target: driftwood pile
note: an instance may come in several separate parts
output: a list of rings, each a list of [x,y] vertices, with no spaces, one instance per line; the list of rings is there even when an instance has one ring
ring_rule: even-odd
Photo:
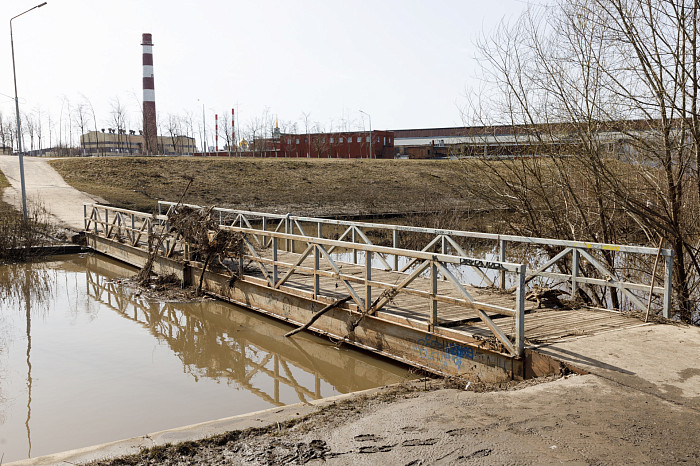
[[[243,239],[241,233],[221,230],[218,222],[211,213],[213,207],[206,209],[194,209],[184,206],[177,206],[169,215],[170,230],[177,235],[189,245],[190,251],[190,258],[204,262],[197,289],[201,293],[204,274],[207,268],[214,260],[227,269],[235,276],[239,273],[231,269],[226,263],[226,259],[234,259],[237,265],[236,270],[240,270],[243,253]]]
[[[541,308],[543,304],[547,307],[556,308],[562,308],[565,306],[558,297],[562,295],[569,295],[569,293],[563,290],[552,288],[548,288],[536,285],[535,285],[530,292],[525,295],[525,299],[531,301],[536,301],[539,309]]]
[[[138,276],[142,285],[150,280],[153,261],[161,247],[165,237],[172,235],[188,244],[190,259],[203,263],[202,271],[196,292],[201,292],[205,272],[208,266],[216,261],[236,277],[240,269],[243,253],[243,239],[241,234],[219,229],[219,224],[211,213],[213,208],[203,209],[193,209],[186,206],[178,205],[168,214],[168,225],[166,230],[159,234],[150,232],[149,239],[149,260]],[[231,259],[235,264],[235,271],[229,267],[230,262],[226,259]]]

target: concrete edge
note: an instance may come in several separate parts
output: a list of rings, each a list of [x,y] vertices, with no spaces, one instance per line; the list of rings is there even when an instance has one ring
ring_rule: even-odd
[[[264,427],[309,415],[324,407],[337,402],[365,395],[373,395],[396,385],[389,385],[325,398],[307,403],[301,403],[268,409],[165,430],[144,435],[66,451],[34,458],[5,463],[10,466],[59,465],[73,465],[98,460],[108,459],[140,452],[144,448],[149,448],[162,445],[198,440],[232,431],[243,430],[253,427]]]

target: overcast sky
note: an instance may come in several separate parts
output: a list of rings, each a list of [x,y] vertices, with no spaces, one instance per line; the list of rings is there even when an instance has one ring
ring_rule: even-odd
[[[153,33],[155,86],[158,115],[193,113],[201,116],[203,103],[208,119],[236,108],[243,126],[266,110],[283,121],[297,122],[303,130],[302,112],[326,129],[337,128],[344,119],[354,128],[362,125],[360,108],[371,115],[373,129],[396,129],[462,125],[458,108],[468,87],[476,85],[475,39],[484,31],[491,31],[503,17],[514,17],[526,7],[524,0],[364,0],[342,1],[330,0],[268,1],[212,0],[188,1],[167,0],[48,0],[48,4],[13,21],[21,110],[50,112],[55,119],[85,97],[93,103],[99,124],[106,125],[112,103],[117,98],[133,112],[129,126],[140,130],[138,111],[141,99],[141,33]],[[0,103],[0,112],[5,117],[13,117],[13,90],[9,19],[42,0],[0,0]]]

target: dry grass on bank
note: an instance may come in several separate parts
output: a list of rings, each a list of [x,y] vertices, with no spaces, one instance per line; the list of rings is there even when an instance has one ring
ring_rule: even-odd
[[[26,260],[43,254],[37,247],[46,245],[55,235],[54,227],[48,223],[44,210],[39,209],[31,210],[28,214],[29,219],[25,222],[20,211],[16,210],[12,205],[2,201],[2,191],[11,185],[0,170],[0,263]]]
[[[464,162],[453,161],[375,160],[337,160],[222,158],[155,157],[59,158],[50,162],[69,184],[79,189],[102,197],[113,205],[143,211],[152,211],[157,200],[177,201],[187,183],[184,177],[191,176],[195,179],[184,202],[247,209],[314,214],[351,214],[426,211],[435,210],[447,205],[453,208],[471,208],[462,192],[467,173]]]

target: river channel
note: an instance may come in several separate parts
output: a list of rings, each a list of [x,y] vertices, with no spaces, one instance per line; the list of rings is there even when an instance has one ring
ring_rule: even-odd
[[[293,403],[297,403],[398,382],[414,377],[406,368],[349,348],[338,348],[333,342],[304,332],[291,338],[282,337],[291,327],[221,301],[174,303],[147,300],[136,290],[122,286],[118,278],[134,275],[136,270],[100,256],[89,254],[63,257],[43,262],[0,266],[0,463],[117,440],[167,429]]]

